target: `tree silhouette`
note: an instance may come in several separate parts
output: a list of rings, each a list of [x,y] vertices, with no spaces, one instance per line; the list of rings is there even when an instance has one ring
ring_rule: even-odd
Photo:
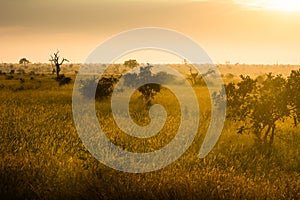
[[[100,100],[110,98],[113,92],[115,84],[118,82],[118,78],[117,78],[113,76],[102,76],[100,80],[98,81],[97,82],[97,78],[88,79],[84,80],[81,80],[81,84],[80,93],[84,96],[90,99],[96,99]],[[93,88],[95,84],[97,84],[96,90],[96,94],[93,90]]]
[[[69,62],[69,60],[64,58],[63,57],[61,61],[59,61],[60,57],[58,54],[59,54],[59,51],[57,51],[57,52],[52,55],[54,56],[50,55],[51,57],[52,58],[48,60],[52,63],[52,61],[55,65],[56,69],[55,69],[57,77],[57,81],[58,80],[60,79],[60,75],[59,74],[61,70],[61,66],[64,62],[65,61]]]
[[[196,83],[196,79],[198,75],[198,74],[197,70],[194,74],[191,67],[189,67],[190,69],[190,75],[192,83],[192,85],[195,85]]]
[[[167,76],[168,74],[161,73],[157,74],[153,74],[151,70],[153,66],[149,64],[146,66],[141,66],[140,69],[139,73],[128,73],[123,76],[124,78],[124,86],[129,87],[137,87],[137,85],[140,85],[145,82],[155,82],[155,80],[162,79],[163,77],[161,76],[165,75],[167,75],[163,78],[171,78]],[[150,106],[155,95],[160,92],[161,88],[161,84],[151,83],[146,83],[148,84],[144,84],[138,88],[138,90],[141,94],[146,103],[147,106]],[[165,82],[169,80],[165,79]]]
[[[132,69],[140,65],[139,64],[135,59],[131,59],[129,60],[128,60],[124,62],[124,66],[129,68]]]
[[[293,118],[294,122],[294,126],[297,126],[300,120],[300,97],[299,93],[300,89],[300,69],[298,70],[293,70],[290,75],[287,79],[287,93],[289,106],[291,113],[291,117]]]
[[[147,83],[149,84],[145,84],[138,88],[138,90],[143,96],[145,100],[147,105],[149,106],[151,105],[151,101],[157,93],[159,93],[161,89],[161,85],[160,84],[152,83]],[[138,76],[138,81],[146,82],[152,79],[153,79],[154,76],[151,71],[152,66],[148,64],[148,65],[144,67],[140,67],[140,72]]]
[[[225,85],[228,112],[227,113],[228,117],[242,123],[238,130],[239,134],[249,131],[257,136],[258,141],[268,142],[268,143],[272,144],[274,139],[276,126],[277,122],[291,116],[288,101],[288,95],[286,87],[286,80],[281,75],[275,76],[271,74],[268,74],[266,79],[260,84],[255,80],[252,79],[248,76],[241,76],[242,81],[236,84],[232,83]]]
[[[22,58],[19,60],[19,64],[23,64],[24,66],[25,68],[29,62],[30,64],[29,60],[25,59],[27,58]]]

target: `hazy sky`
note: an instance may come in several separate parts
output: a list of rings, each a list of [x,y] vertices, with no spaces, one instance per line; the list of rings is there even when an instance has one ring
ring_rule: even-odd
[[[134,28],[154,26],[176,30],[192,38],[202,46],[215,63],[223,63],[227,61],[244,63],[266,63],[273,64],[277,62],[282,63],[300,64],[300,1],[282,1],[254,0],[210,0],[204,1],[172,0],[109,0],[105,1],[99,0],[43,0],[0,0],[0,62],[16,62],[24,56],[33,62],[48,62],[49,55],[59,49],[62,55],[74,62],[84,62],[84,60],[93,49],[106,39],[117,33]]]

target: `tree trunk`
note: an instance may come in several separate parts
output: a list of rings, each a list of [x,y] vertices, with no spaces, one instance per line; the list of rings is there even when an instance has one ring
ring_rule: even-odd
[[[275,123],[272,127],[272,130],[270,140],[270,144],[272,144],[274,140],[275,130]]]
[[[294,123],[294,127],[297,127],[298,121],[297,122],[297,117],[295,116],[293,117]]]
[[[56,65],[56,69],[57,81],[59,79],[60,67],[59,65]]]
[[[270,131],[271,127],[269,124],[268,127],[265,133],[263,140],[266,141],[267,139],[267,137]]]

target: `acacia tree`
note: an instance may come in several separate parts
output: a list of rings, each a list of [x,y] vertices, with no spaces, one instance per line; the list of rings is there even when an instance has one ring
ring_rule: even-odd
[[[190,78],[193,86],[194,85],[196,84],[196,79],[198,75],[198,71],[197,70],[194,74],[193,72],[191,66],[189,70],[190,70]]]
[[[252,117],[253,117],[252,121],[254,121],[253,126],[254,124],[254,133],[259,136],[265,130],[264,135],[262,135],[264,141],[266,141],[269,136],[269,142],[273,143],[274,138],[275,134],[276,125],[278,121],[283,121],[290,116],[290,112],[288,102],[286,87],[286,81],[281,75],[275,76],[269,74],[266,79],[262,84],[262,85],[258,87],[258,93],[257,97],[254,102],[254,107]]]
[[[52,55],[54,56],[50,55],[51,57],[52,58],[48,60],[52,63],[54,63],[55,67],[56,67],[55,72],[56,70],[57,80],[61,79],[60,78],[60,75],[59,74],[61,70],[61,66],[65,61],[68,62],[69,62],[69,60],[64,58],[63,57],[61,61],[59,61],[60,57],[59,55],[59,51],[57,51],[57,52]]]
[[[148,106],[152,105],[151,104],[151,101],[157,93],[159,93],[161,89],[161,85],[160,84],[152,83],[147,83],[149,84],[145,84],[138,88],[138,90],[144,97],[146,101]],[[148,65],[144,67],[140,67],[140,72],[138,76],[138,81],[148,81],[152,79],[153,79],[154,76],[151,71],[152,66],[148,64]]]
[[[150,81],[150,80],[154,81],[155,79],[160,78],[156,75],[155,75],[151,72],[152,66],[148,64],[148,65],[143,67],[143,66],[140,67],[140,71],[137,75],[137,73],[129,73],[124,75],[124,85],[128,87],[135,87],[141,83]],[[138,90],[144,98],[145,101],[147,106],[151,106],[151,102],[156,94],[160,92],[161,88],[161,85],[159,84],[153,83],[149,83],[147,84],[143,84],[140,88],[139,86]]]
[[[88,98],[92,99],[94,98],[99,100],[106,99],[110,98],[113,92],[115,84],[118,82],[118,78],[111,76],[103,76],[98,82],[97,78],[89,79],[83,81],[82,79],[81,82],[81,86],[80,90],[81,94]],[[96,90],[96,94],[93,90],[93,88],[95,84],[97,84]]]
[[[25,68],[29,62],[30,64],[29,60],[25,59],[27,58],[22,58],[19,60],[19,64],[23,64],[24,66]]]
[[[242,123],[242,124],[237,131],[241,134],[248,131],[255,134],[258,140],[272,144],[274,139],[276,126],[277,122],[285,119],[290,116],[290,110],[288,100],[288,96],[286,84],[286,80],[281,75],[275,76],[268,74],[266,79],[260,84],[255,80],[252,79],[248,76],[241,76],[242,81],[236,84],[232,83],[225,85],[227,99],[228,113],[228,117]],[[223,97],[226,95],[218,95]]]
[[[131,59],[126,61],[125,60],[124,65],[126,67],[130,67],[128,68],[132,69],[136,67],[140,65],[139,64],[135,59]]]

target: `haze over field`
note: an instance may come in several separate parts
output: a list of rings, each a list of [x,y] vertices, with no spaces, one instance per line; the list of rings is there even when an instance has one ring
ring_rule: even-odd
[[[225,0],[221,1],[211,0],[200,0],[196,1],[186,0],[169,1],[165,0],[148,1],[144,0],[126,0],[100,1],[96,0],[78,1],[65,0],[59,1],[48,0],[44,1],[30,0],[22,1],[0,1],[0,41],[1,45],[0,54],[0,62],[16,62],[24,56],[33,62],[48,62],[49,55],[58,49],[73,63],[82,63],[91,51],[99,44],[113,35],[132,28],[152,26],[172,29],[180,32],[192,38],[204,48],[215,63],[223,63],[227,61],[243,63],[259,63],[272,64],[279,63],[300,64],[300,25],[300,6],[298,1],[242,0]],[[164,63],[173,62],[172,58],[162,58]]]

